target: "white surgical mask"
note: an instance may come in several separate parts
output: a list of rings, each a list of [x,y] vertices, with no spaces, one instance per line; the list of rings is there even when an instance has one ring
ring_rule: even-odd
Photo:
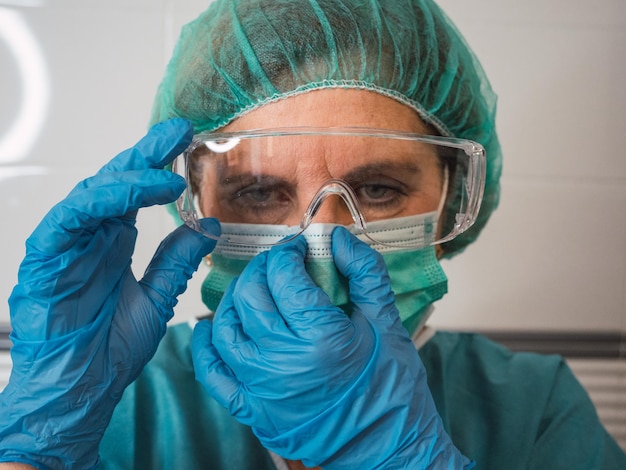
[[[368,233],[376,233],[376,239],[385,241],[390,245],[383,245],[373,242],[365,234],[359,234],[355,225],[346,227],[363,241],[381,253],[386,264],[400,317],[407,330],[412,333],[426,320],[424,316],[433,302],[443,297],[447,291],[447,279],[437,258],[434,246],[417,249],[402,247],[403,243],[415,244],[416,239],[423,240],[426,246],[435,233],[437,212],[397,219],[372,222],[368,224]],[[248,245],[219,242],[211,255],[212,267],[202,286],[202,300],[211,311],[215,311],[226,289],[233,279],[240,274],[252,258],[294,231],[286,226],[277,226],[223,223],[222,228],[222,240],[229,239]],[[332,257],[331,244],[331,234],[336,224],[313,223],[303,233],[308,245],[305,261],[305,268],[315,283],[326,292],[334,305],[350,313],[349,293],[347,280],[337,271]]]

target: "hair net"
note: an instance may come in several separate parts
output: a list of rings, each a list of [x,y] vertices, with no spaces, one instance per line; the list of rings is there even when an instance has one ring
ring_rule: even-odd
[[[478,219],[470,230],[443,246],[446,256],[458,252],[475,239],[498,204],[501,155],[495,128],[496,98],[478,61],[452,23],[435,4],[427,0],[217,0],[194,21],[184,27],[157,93],[152,116],[152,123],[175,117],[183,117],[193,121],[196,132],[216,130],[245,113],[266,103],[299,93],[322,88],[351,88],[370,90],[393,98],[413,108],[423,120],[432,125],[443,135],[475,140],[486,148],[488,161],[485,194]]]

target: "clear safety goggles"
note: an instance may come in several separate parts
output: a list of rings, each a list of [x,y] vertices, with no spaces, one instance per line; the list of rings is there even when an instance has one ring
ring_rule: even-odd
[[[181,218],[188,226],[211,238],[217,237],[203,230],[198,219],[211,216],[230,228],[218,238],[220,242],[235,245],[272,245],[288,241],[302,233],[314,222],[332,223],[350,226],[353,232],[384,246],[422,247],[449,241],[471,227],[478,215],[485,183],[485,151],[480,144],[467,140],[369,128],[319,128],[299,127],[223,133],[205,133],[196,135],[190,145],[173,163],[173,171],[186,179],[187,187],[176,203]],[[250,237],[245,234],[266,232],[269,237]],[[276,232],[277,225],[284,229]]]

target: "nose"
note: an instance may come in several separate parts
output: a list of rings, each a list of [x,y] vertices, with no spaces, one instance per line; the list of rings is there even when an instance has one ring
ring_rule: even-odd
[[[303,216],[302,225],[304,228],[313,222],[322,223],[332,223],[344,225],[348,225],[354,223],[363,228],[365,224],[362,214],[359,208],[359,203],[356,195],[353,190],[345,181],[336,179],[331,179],[322,187],[312,199]]]
[[[344,225],[349,225],[354,223],[351,213],[345,201],[338,195],[332,195],[323,200],[317,208],[311,220],[312,223],[330,223]]]

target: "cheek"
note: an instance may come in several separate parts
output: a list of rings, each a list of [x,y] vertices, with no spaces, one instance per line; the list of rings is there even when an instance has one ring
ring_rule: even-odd
[[[428,213],[437,211],[440,203],[441,191],[433,186],[433,191],[425,190],[413,195],[409,203],[403,213],[398,215],[399,216]]]

